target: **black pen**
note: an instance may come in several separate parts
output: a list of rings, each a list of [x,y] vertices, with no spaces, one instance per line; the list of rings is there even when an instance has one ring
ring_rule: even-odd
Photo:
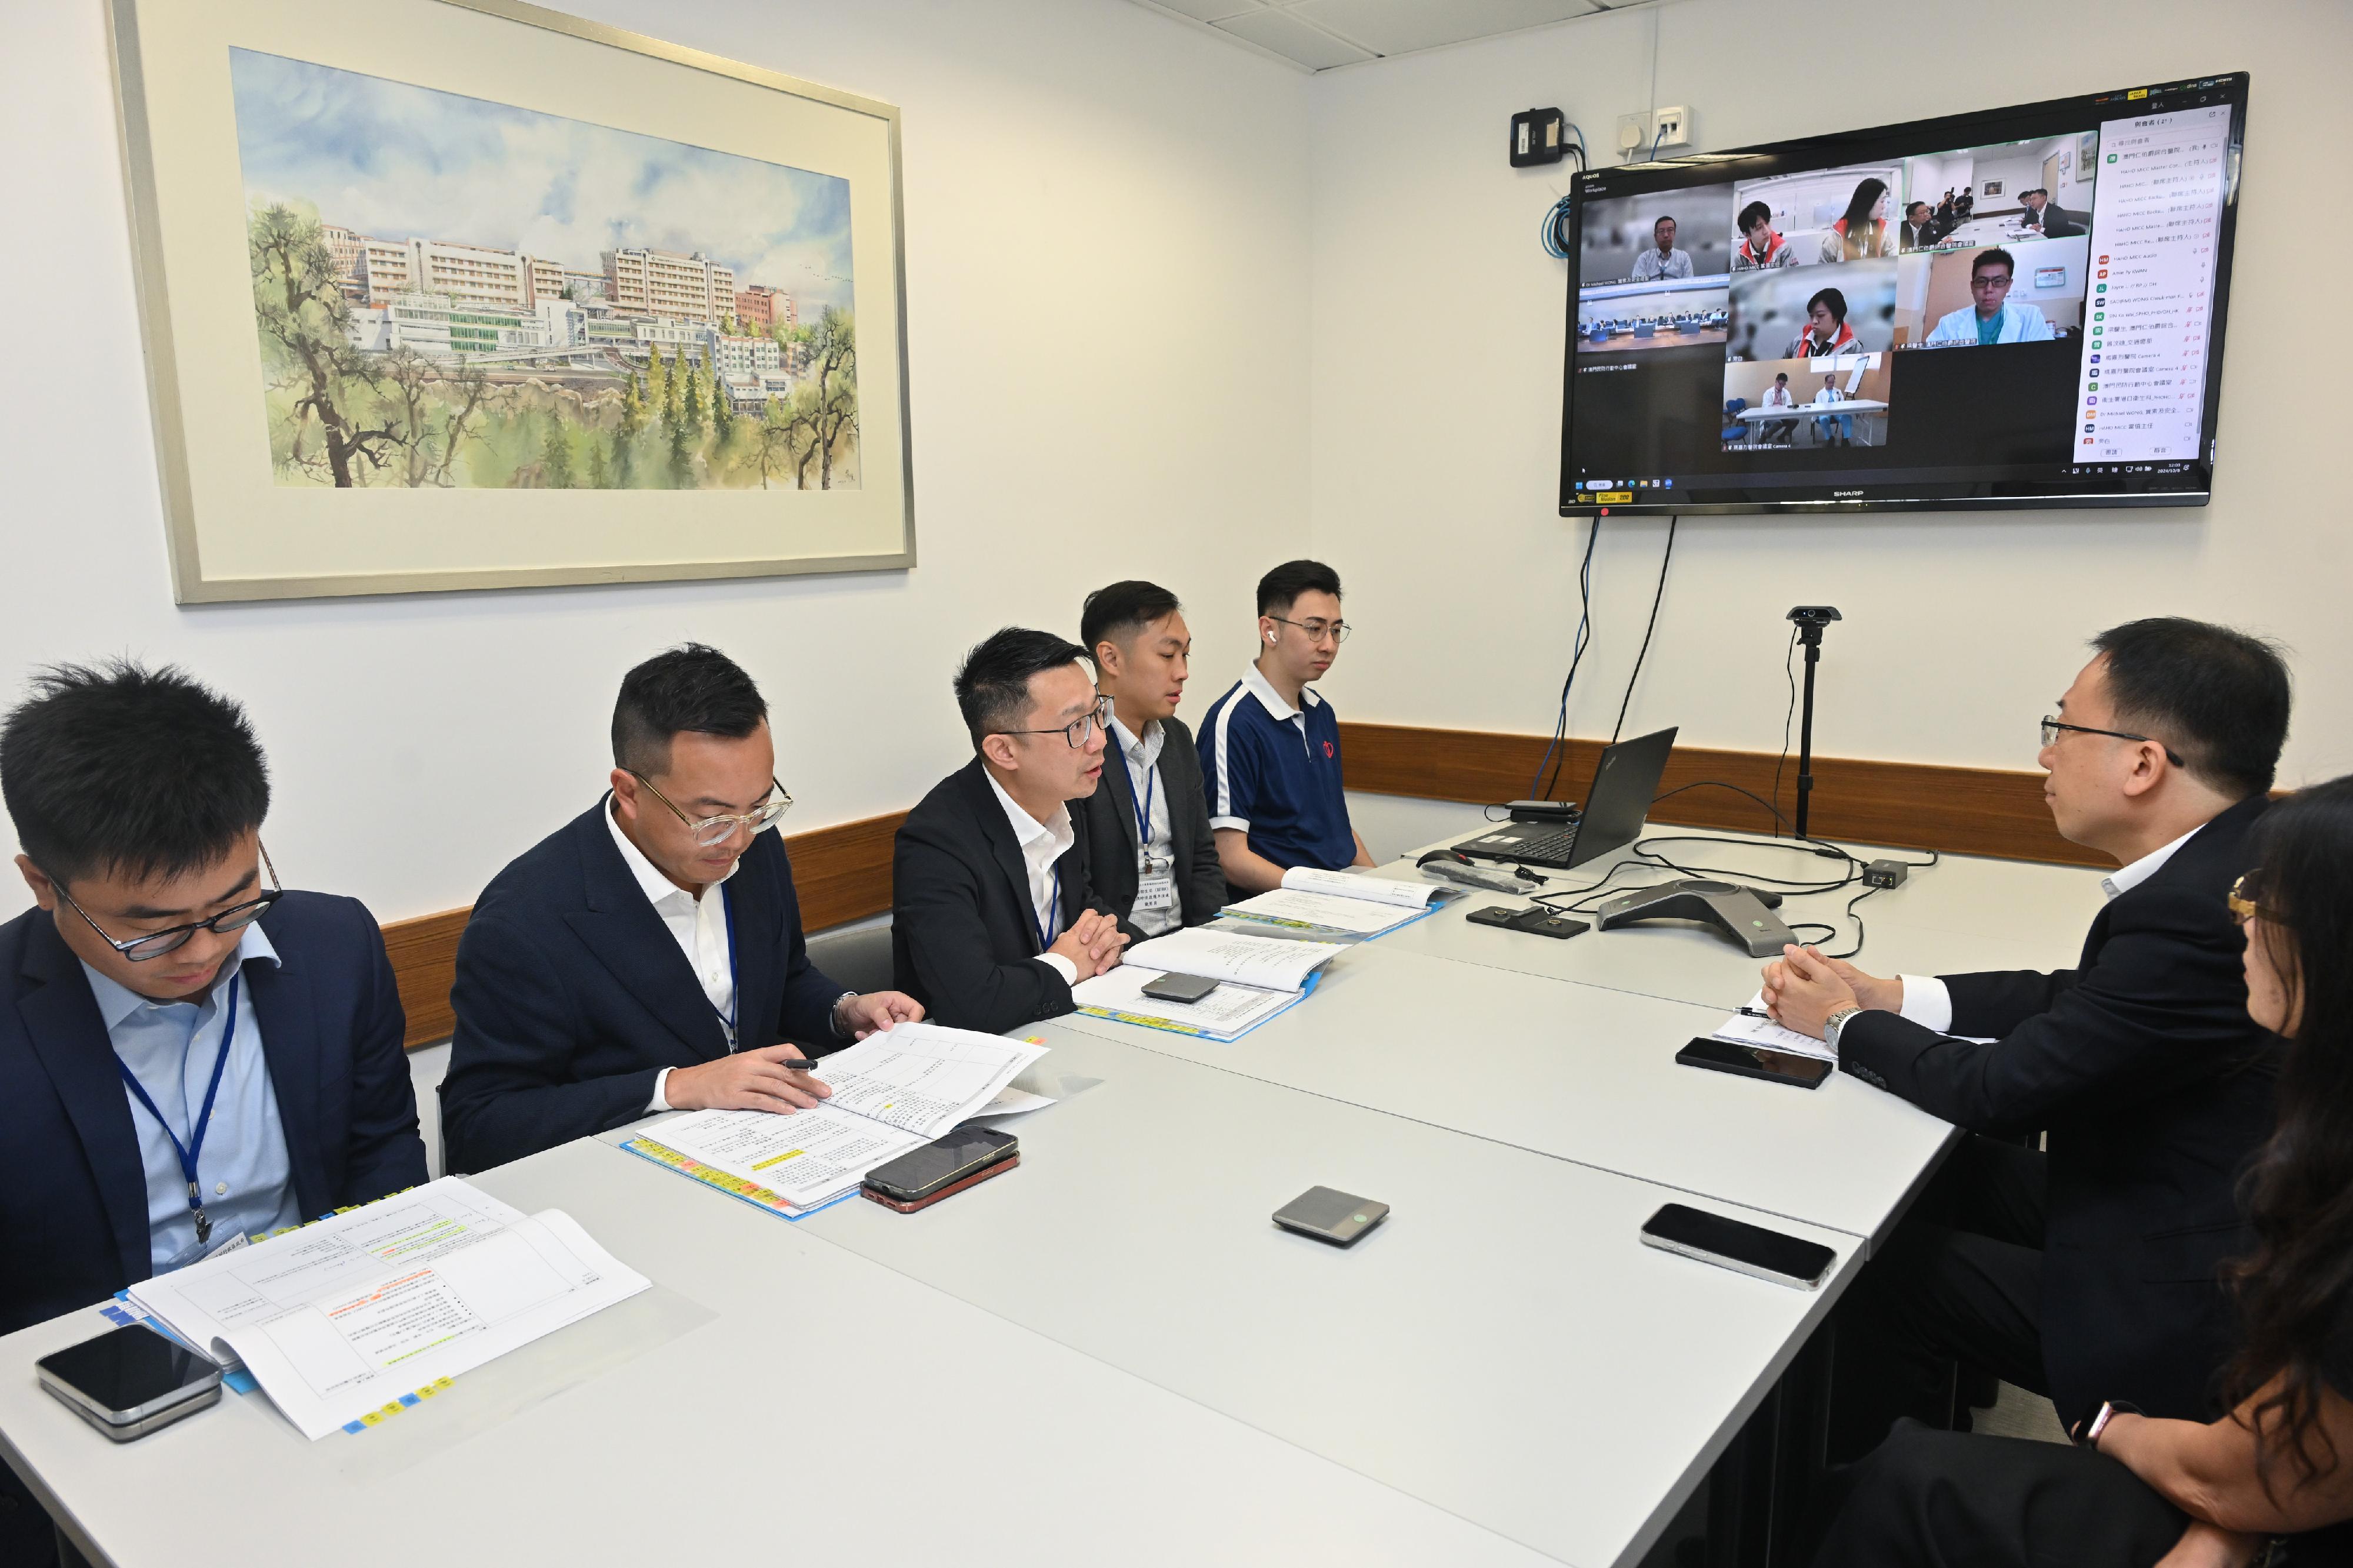
[[[1737,1009],[1739,1015],[1757,1018],[1770,1019],[1770,1013],[1744,1005]]]
[[[794,1058],[782,1061],[780,1064],[789,1069],[803,1072],[815,1072],[820,1065],[818,1061],[807,1058]]]

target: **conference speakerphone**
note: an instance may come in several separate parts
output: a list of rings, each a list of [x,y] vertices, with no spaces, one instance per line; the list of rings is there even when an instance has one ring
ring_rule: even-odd
[[[1551,868],[1573,868],[1630,843],[1639,835],[1658,789],[1678,729],[1672,727],[1605,748],[1598,760],[1587,806],[1581,816],[1567,815],[1556,821],[1520,821],[1456,846],[1463,855]],[[1526,807],[1531,817],[1549,809],[1573,814],[1574,809],[1555,802],[1513,802],[1515,820]]]

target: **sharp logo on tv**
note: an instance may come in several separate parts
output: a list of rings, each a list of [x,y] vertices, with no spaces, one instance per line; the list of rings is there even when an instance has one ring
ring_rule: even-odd
[[[2201,502],[2210,489],[2228,261],[2236,216],[2228,174],[2240,150],[2247,78],[2196,79],[2128,98],[2121,91],[1670,163],[1635,164],[1579,185],[1571,262],[1561,489],[1563,508],[1590,501],[1593,475],[1644,470],[1685,476],[1676,497],[1643,497],[1637,510],[1767,510],[1831,499],[1903,508]],[[2084,473],[2087,459],[2153,475],[2140,487]],[[1601,384],[1576,378],[1602,368],[1624,374]]]

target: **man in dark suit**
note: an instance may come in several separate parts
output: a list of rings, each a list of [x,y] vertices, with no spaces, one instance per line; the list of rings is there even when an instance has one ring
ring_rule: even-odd
[[[2062,835],[2119,861],[2074,971],[1881,979],[1794,946],[1766,970],[1767,1006],[1786,1026],[1828,1039],[1845,1070],[1971,1131],[1841,1306],[1835,1458],[1875,1444],[1897,1414],[1947,1425],[1952,1357],[2051,1397],[2066,1422],[2105,1399],[2127,1400],[2157,1416],[2210,1419],[2212,1377],[2230,1352],[2232,1322],[2217,1269],[2253,1245],[2233,1201],[2236,1176],[2272,1126],[2277,1042],[2247,1016],[2241,937],[2225,896],[2248,866],[2247,833],[2264,808],[2289,717],[2289,677],[2272,646],[2231,629],[2163,617],[2110,629],[2042,729],[2046,795]],[[2047,1152],[1996,1140],[2045,1131]]]
[[[921,1005],[901,993],[850,994],[808,962],[788,858],[774,826],[792,800],[777,783],[765,704],[751,678],[718,649],[690,643],[644,662],[626,676],[616,705],[608,796],[506,867],[482,894],[460,942],[452,1001],[457,1015],[450,1065],[440,1089],[448,1160],[453,1172],[483,1169],[667,1110],[752,1109],[786,1112],[811,1106],[829,1091],[806,1073],[807,1052],[923,1016]]]
[[[1097,694],[1078,647],[1049,632],[1006,627],[970,650],[954,687],[976,756],[926,794],[897,833],[894,858],[893,952],[896,979],[944,1025],[997,1033],[1072,1010],[1071,986],[1114,964],[1134,931],[1087,885],[1090,842],[1087,817],[1069,805],[1094,793],[1102,773],[1109,701]]]
[[[377,922],[355,900],[279,889],[258,836],[270,797],[263,756],[241,709],[176,670],[121,663],[98,670],[69,666],[45,672],[0,728],[0,786],[22,850],[16,861],[37,904],[0,929],[0,1229],[9,1258],[0,1275],[0,1333],[100,1301],[126,1286],[198,1260],[236,1237],[262,1235],[426,1182],[428,1174],[403,1045],[405,1019]],[[53,1541],[47,1519],[6,1467],[0,1467],[0,1562],[47,1562]]]
[[[2083,236],[2086,231],[2081,216],[2071,213],[2050,201],[2047,192],[2039,187],[2021,193],[2021,201],[2028,211],[2022,220],[2024,226],[2041,233],[2043,237],[2052,239]]]
[[[1175,595],[1149,582],[1124,581],[1089,595],[1082,608],[1082,642],[1096,662],[1098,692],[1113,702],[1102,784],[1082,804],[1090,837],[1089,884],[1113,910],[1148,937],[1210,921],[1224,908],[1227,889],[1208,815],[1205,787],[1193,734],[1174,714],[1189,675],[1190,634]]]
[[[1900,241],[1900,248],[1906,250],[1932,248],[1941,234],[1928,203],[1915,199],[1906,206]]]

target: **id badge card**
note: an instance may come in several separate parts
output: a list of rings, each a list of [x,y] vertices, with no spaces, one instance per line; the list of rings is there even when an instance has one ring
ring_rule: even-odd
[[[1175,914],[1178,909],[1178,896],[1172,870],[1164,870],[1140,876],[1137,891],[1132,908],[1134,914]]]

